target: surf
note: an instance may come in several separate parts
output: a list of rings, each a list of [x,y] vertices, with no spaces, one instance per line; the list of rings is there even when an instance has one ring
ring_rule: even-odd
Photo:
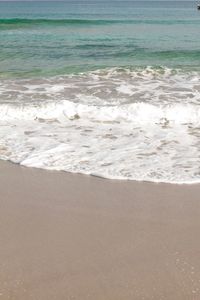
[[[177,69],[146,67],[148,68],[130,69],[114,68],[51,78],[5,80],[1,81],[0,90],[2,102],[0,106],[0,158],[29,167],[48,169],[87,174],[113,179],[145,180],[156,182],[185,183],[193,183],[200,182],[199,161],[200,139],[200,109],[199,105],[200,93],[199,79],[200,73],[192,71],[185,72]],[[12,100],[7,95],[15,95]]]

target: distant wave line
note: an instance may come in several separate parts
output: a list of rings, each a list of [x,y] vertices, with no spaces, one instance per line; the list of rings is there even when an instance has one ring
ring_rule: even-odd
[[[134,19],[47,19],[39,18],[35,19],[23,18],[13,18],[9,19],[7,18],[3,18],[5,19],[0,19],[0,26],[3,25],[31,25],[84,25],[99,25],[120,24],[157,24],[164,25],[185,24],[200,24],[200,20],[154,20],[148,19],[144,20]]]

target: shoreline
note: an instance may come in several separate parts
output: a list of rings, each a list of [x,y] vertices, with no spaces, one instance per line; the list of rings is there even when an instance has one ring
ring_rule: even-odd
[[[9,299],[20,300],[35,299],[39,300],[48,299],[64,300],[69,299],[94,300],[127,300],[156,299],[177,300],[200,299],[200,255],[199,251],[200,243],[199,239],[200,217],[200,184],[184,185],[116,180],[109,180],[92,176],[74,174],[61,171],[51,171],[24,167],[0,160],[0,299]]]
[[[155,185],[159,184],[164,185],[187,186],[200,185],[200,181],[182,182],[174,182],[160,181],[140,180],[129,178],[111,178],[100,175],[93,173],[89,174],[78,172],[73,172],[62,170],[54,170],[37,167],[32,167],[13,162],[8,160],[4,160],[0,158],[0,162],[7,163],[14,166],[18,166],[21,168],[36,170],[42,171],[49,173],[58,173],[67,174],[67,176],[79,176],[97,178],[97,179],[109,181],[117,183],[117,182],[126,183],[131,182],[129,183],[138,184],[151,184]]]

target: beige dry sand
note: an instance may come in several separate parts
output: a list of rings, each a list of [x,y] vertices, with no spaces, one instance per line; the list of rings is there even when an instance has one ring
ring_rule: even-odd
[[[175,185],[112,181],[87,176],[75,175],[59,172],[51,172],[20,167],[1,161],[0,166],[0,300],[8,299],[17,300],[66,300],[70,299],[85,300],[147,300],[154,299],[181,300],[200,299],[200,185],[179,186]]]

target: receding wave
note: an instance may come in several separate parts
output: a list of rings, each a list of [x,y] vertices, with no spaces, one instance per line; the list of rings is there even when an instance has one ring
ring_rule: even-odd
[[[184,183],[191,183],[200,182],[199,161],[200,109],[192,105],[173,105],[169,107],[159,107],[143,103],[109,107],[100,107],[93,105],[77,104],[67,101],[57,105],[53,104],[45,106],[23,108],[7,106],[1,106],[1,123],[2,129],[0,135],[0,158],[27,166],[55,170],[59,170],[94,175],[114,179],[121,179],[144,180],[159,182]]]

